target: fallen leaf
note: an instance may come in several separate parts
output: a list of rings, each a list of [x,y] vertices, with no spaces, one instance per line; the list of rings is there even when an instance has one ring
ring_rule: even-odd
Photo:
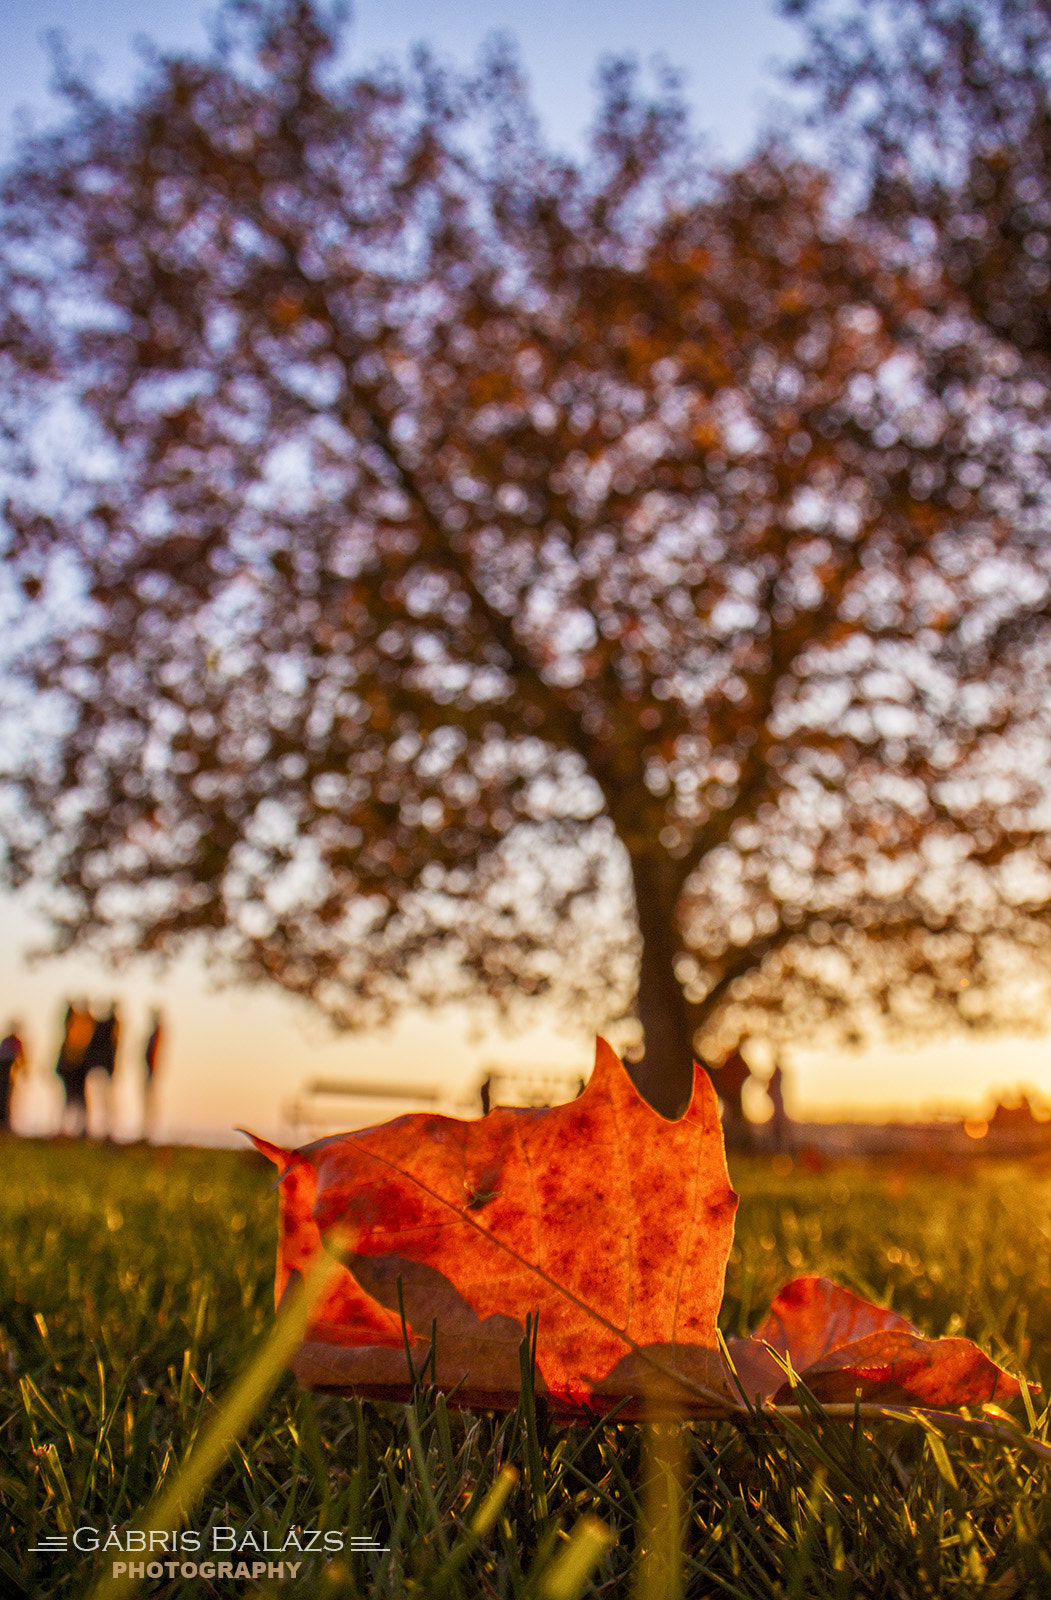
[[[692,1416],[735,1414],[743,1397],[778,1406],[794,1398],[783,1361],[820,1401],[947,1408],[977,1405],[1018,1395],[1018,1383],[964,1338],[928,1340],[906,1319],[820,1277],[797,1278],[778,1292],[766,1321],[750,1337],[729,1340],[733,1381],[718,1352],[716,1326],[738,1202],[728,1179],[716,1098],[708,1075],[698,1067],[690,1106],[680,1120],[669,1123],[643,1101],[614,1052],[599,1039],[594,1073],[583,1094],[567,1105],[541,1109],[498,1108],[474,1122],[421,1113],[288,1152],[257,1138],[254,1143],[278,1166],[281,1198],[276,1297],[326,1249],[344,1264],[313,1316],[293,1370],[312,1387],[384,1398],[405,1398],[410,1386],[409,1358],[462,1404],[503,1409],[516,1404],[521,1383],[520,1352],[529,1316],[536,1328],[537,1386],[559,1416],[623,1405],[622,1416],[638,1416],[658,1405]]]
[[[275,1304],[280,1304],[292,1276],[305,1277],[323,1250],[321,1235],[313,1216],[316,1193],[316,1174],[309,1160],[300,1152],[289,1152],[249,1133],[257,1149],[279,1167],[279,1242],[275,1282]],[[344,1267],[338,1270],[316,1306],[310,1322],[311,1336],[338,1345],[383,1344],[403,1347],[400,1319],[375,1302]]]
[[[415,1113],[373,1129],[321,1141],[294,1153],[259,1144],[285,1173],[278,1274],[304,1270],[300,1260],[321,1242],[352,1269],[352,1281],[399,1325],[399,1339],[330,1338],[332,1305],[311,1329],[295,1369],[303,1382],[373,1394],[403,1394],[409,1376],[400,1343],[399,1279],[411,1346],[420,1357],[430,1343],[432,1321],[437,1321],[436,1379],[444,1388],[458,1384],[461,1403],[507,1405],[516,1403],[527,1312],[537,1319],[537,1386],[550,1396],[555,1410],[602,1409],[658,1389],[701,1411],[720,1394],[730,1399],[718,1353],[717,1321],[738,1198],[730,1188],[713,1085],[699,1068],[685,1115],[668,1123],[641,1098],[614,1052],[598,1041],[595,1070],[584,1092],[573,1103],[544,1109],[499,1108],[475,1122]],[[316,1183],[316,1197],[303,1171],[308,1168]]]
[[[743,1394],[784,1404],[792,1400],[791,1384],[770,1350],[789,1361],[795,1374],[822,1403],[877,1401],[885,1404],[943,1408],[978,1405],[1019,1395],[1019,1384],[970,1341],[960,1338],[927,1339],[906,1319],[820,1277],[802,1277],[784,1286],[775,1298],[766,1321],[751,1336],[727,1341]]]

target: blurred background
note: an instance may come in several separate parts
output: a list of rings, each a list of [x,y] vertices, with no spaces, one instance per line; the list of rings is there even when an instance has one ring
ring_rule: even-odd
[[[158,356],[163,276],[184,273],[161,182],[236,195],[235,180],[191,167],[193,117],[218,150],[230,109],[163,58],[204,59],[215,17],[194,2],[1,5],[0,120],[8,179],[3,353],[10,367],[5,733],[10,881],[0,926],[0,1025],[16,1024],[26,1057],[11,1116],[18,1133],[54,1133],[64,1112],[55,1066],[69,1002],[121,1019],[110,1102],[88,1084],[88,1129],[132,1140],[144,1129],[144,1049],[160,1013],[151,1137],[172,1142],[236,1143],[238,1125],[287,1141],[424,1106],[476,1115],[484,1093],[528,1104],[577,1093],[599,1027],[634,1061],[647,1061],[635,998],[645,861],[682,863],[664,918],[694,1044],[714,1066],[741,1048],[753,1075],[728,1096],[757,1125],[780,1114],[762,1088],[779,1063],[783,1114],[798,1122],[967,1119],[969,1140],[985,1138],[996,1100],[1051,1102],[1046,1000],[1047,558],[1045,316],[1051,161],[1036,132],[1048,58],[1034,7],[1024,68],[963,27],[967,6],[870,8],[885,60],[869,80],[836,27],[846,8],[675,0],[655,4],[358,0],[322,81],[363,73],[392,93],[421,41],[451,77],[375,123],[400,156],[426,122],[439,150],[444,118],[493,184],[495,225],[471,217],[454,163],[402,178],[357,226],[368,246],[331,241],[363,303],[383,290],[396,310],[354,326],[399,384],[386,467],[367,459],[365,423],[323,432],[325,373],[291,380],[314,360],[309,296],[332,266],[306,264],[279,283],[294,197],[268,244],[240,244],[232,221],[196,244],[229,331],[202,331],[203,288],[170,294],[171,346]],[[438,663],[452,689],[377,674],[369,726],[419,780],[417,813],[386,791],[346,800],[350,847],[309,824],[332,882],[352,864],[364,919],[332,927],[320,890],[277,896],[262,922],[247,911],[296,857],[287,837],[253,837],[218,790],[199,789],[200,835],[241,829],[219,868],[141,855],[143,827],[179,836],[182,778],[221,765],[212,710],[169,739],[165,762],[116,750],[134,712],[141,747],[167,725],[148,699],[172,663],[150,637],[150,605],[170,630],[205,603],[166,545],[192,534],[202,565],[239,506],[257,519],[230,536],[281,577],[280,554],[341,539],[296,476],[311,452],[318,483],[336,484],[347,527],[391,525],[374,549],[331,560],[350,643],[322,639],[305,564],[275,606],[304,604],[305,629],[269,646],[269,687],[215,653],[240,636],[230,567],[214,561],[210,641],[198,630],[198,675],[224,675],[223,699],[312,696],[272,668],[299,649],[351,660],[365,638],[420,673],[437,610],[452,632]],[[228,73],[287,116],[288,128],[260,132],[261,169],[296,195],[282,160],[314,140],[316,178],[334,145],[296,88],[295,39],[310,40],[311,7],[228,10]],[[457,671],[507,670],[460,628],[426,515],[387,502],[404,492],[418,447],[430,508],[471,473],[464,513],[440,513],[464,583],[517,628],[522,670],[549,693],[463,687]],[[189,336],[211,342],[217,406],[254,416],[246,385],[267,383],[268,426],[298,441],[302,456],[253,479],[260,448],[247,420],[224,471]],[[286,718],[269,795],[295,821],[298,789],[322,797],[325,774],[350,772],[366,747],[312,764],[298,712]],[[270,351],[220,258],[218,237],[267,270]],[[193,914],[149,898],[165,874],[225,883],[225,923],[199,894]],[[359,840],[387,828],[417,900],[401,902]],[[927,65],[929,119],[902,117],[899,48]],[[489,375],[449,332],[490,318],[506,348]],[[538,194],[591,254],[567,276]],[[412,272],[460,297],[444,323],[405,289]],[[182,447],[207,457],[211,502],[184,500]],[[143,627],[131,690],[98,667]],[[362,368],[352,393],[372,428],[388,391]],[[576,315],[599,357],[549,358]],[[362,160],[333,216],[389,181]],[[423,759],[447,725],[464,738],[438,781]],[[997,70],[1029,114],[1025,138],[1006,125]],[[972,88],[949,69],[977,47],[994,63]],[[618,384],[591,436],[572,408]],[[427,872],[427,806],[438,792],[447,817]],[[609,526],[631,530],[617,592],[598,593],[621,557]],[[340,964],[354,937],[377,952],[376,971]],[[135,770],[124,816],[114,825],[113,774]],[[572,557],[542,545],[558,506]],[[124,881],[143,895],[117,910],[99,897]],[[470,229],[492,253],[469,284]],[[147,383],[186,381],[176,400],[146,398]],[[516,827],[533,831],[516,860],[500,854]],[[529,507],[534,457],[551,503]],[[631,772],[646,807],[616,809]],[[300,242],[323,195],[306,184]],[[457,805],[486,809],[452,840]],[[609,768],[558,720],[576,717]],[[584,466],[608,475],[598,507]],[[608,62],[631,57],[642,72],[619,78]],[[563,325],[533,328],[564,299]],[[489,72],[468,94],[452,77]],[[521,503],[507,490],[526,457]],[[137,236],[142,262],[112,242]],[[616,620],[573,633],[582,615]],[[602,341],[623,315],[624,342]]]

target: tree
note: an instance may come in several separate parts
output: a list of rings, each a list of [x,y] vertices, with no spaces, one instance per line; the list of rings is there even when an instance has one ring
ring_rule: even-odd
[[[578,162],[545,151],[511,60],[498,52],[475,81],[454,80],[423,57],[409,73],[336,77],[334,28],[312,4],[290,3],[231,11],[249,26],[208,60],[161,60],[130,105],[112,106],[72,80],[68,125],[25,146],[4,185],[4,353],[22,397],[10,428],[22,453],[7,514],[13,562],[39,624],[17,667],[40,691],[41,733],[9,775],[10,876],[48,883],[56,943],[166,952],[203,933],[217,961],[310,997],[347,1025],[383,1017],[406,998],[549,993],[594,1017],[636,1010],[646,1047],[636,1081],[669,1114],[686,1098],[692,1042],[714,1047],[749,1026],[800,1032],[830,1016],[984,1017],[1012,974],[1004,941],[1024,937],[1042,961],[1043,922],[1030,912],[1047,876],[1032,811],[1041,761],[1010,740],[1011,678],[969,683],[969,642],[1012,607],[1030,554],[965,488],[971,425],[928,388],[911,322],[924,308],[911,267],[882,263],[861,234],[834,220],[824,176],[772,148],[728,175],[699,169],[673,87],[648,97],[627,66],[608,68],[590,147]],[[36,444],[72,437],[62,494]]]
[[[868,217],[916,239],[918,223],[928,231],[923,244],[941,268],[936,292],[1045,372],[1051,353],[1051,14],[1036,0],[896,0],[832,9],[821,0],[783,0],[782,10],[804,22],[808,47],[793,76],[811,92],[813,113],[861,184],[858,197]]]
[[[783,0],[782,10],[803,21],[807,47],[792,75],[811,93],[809,120],[836,154],[839,174],[851,189],[860,224],[876,251],[920,266],[925,329],[939,328],[923,357],[928,382],[943,404],[959,416],[976,403],[982,419],[971,431],[970,459],[960,472],[986,516],[1011,524],[1014,545],[1026,548],[1015,598],[991,628],[975,630],[967,651],[970,682],[1013,681],[1010,712],[1017,740],[1028,740],[1042,760],[1051,677],[1051,549],[1047,537],[1051,487],[1051,13],[1037,0],[895,0],[832,8],[822,0]],[[1035,892],[1029,904],[1037,922],[1048,916]],[[1036,814],[1046,829],[1050,820],[1045,806]]]

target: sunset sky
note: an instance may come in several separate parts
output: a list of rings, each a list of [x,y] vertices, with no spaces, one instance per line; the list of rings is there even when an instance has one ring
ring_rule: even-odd
[[[392,1033],[337,1037],[305,1007],[269,990],[212,992],[204,959],[188,957],[167,973],[142,968],[112,973],[80,955],[27,966],[21,953],[37,934],[24,906],[7,901],[0,922],[0,1025],[18,1017],[38,1079],[21,1110],[24,1128],[46,1131],[56,1117],[55,1089],[43,1079],[57,1052],[59,1020],[67,998],[82,996],[97,1007],[116,999],[123,1010],[123,1084],[118,1097],[118,1128],[129,1136],[138,1130],[138,1076],[150,1007],[161,1007],[168,1027],[161,1128],[171,1137],[226,1142],[241,1122],[273,1136],[289,1136],[284,1110],[307,1079],[340,1077],[441,1082],[454,1094],[471,1095],[486,1066],[549,1062],[572,1076],[586,1070],[593,1045],[587,1035],[554,1031],[543,1017],[529,1034],[493,1032],[484,1019],[411,1017]],[[525,0],[513,7],[490,0],[358,0],[349,59],[362,65],[383,53],[401,55],[420,39],[463,65],[473,60],[487,35],[503,30],[517,40],[543,121],[557,141],[572,145],[588,121],[595,64],[606,52],[660,58],[683,71],[685,88],[715,153],[734,160],[745,154],[782,90],[772,64],[792,54],[797,35],[760,0],[652,0],[645,7],[628,0]],[[787,1058],[790,1109],[800,1116],[825,1116],[853,1108],[863,1115],[983,1106],[990,1092],[1026,1083],[1051,1098],[1051,1039],[1018,1039],[985,1042],[947,1041],[910,1053],[888,1050],[844,1058],[795,1049]],[[132,82],[137,68],[132,38],[145,34],[163,49],[203,45],[210,6],[179,0],[158,7],[154,0],[0,0],[4,47],[0,60],[0,137],[8,149],[17,114],[27,113],[41,127],[54,112],[46,90],[50,71],[44,37],[52,28],[64,32],[74,61],[94,54],[101,86],[112,92]]]

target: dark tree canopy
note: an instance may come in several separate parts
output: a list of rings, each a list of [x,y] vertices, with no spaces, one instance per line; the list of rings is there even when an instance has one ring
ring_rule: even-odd
[[[647,95],[629,68],[608,68],[589,149],[572,161],[544,148],[512,62],[499,55],[470,83],[421,61],[403,74],[338,76],[326,16],[306,3],[239,9],[248,31],[212,59],[159,61],[131,104],[111,105],[72,83],[67,125],[24,146],[4,185],[2,352],[13,385],[10,549],[35,633],[16,666],[42,693],[41,728],[10,777],[7,832],[12,880],[45,882],[59,946],[85,937],[104,949],[170,951],[204,933],[218,962],[306,995],[349,1025],[381,1018],[406,999],[551,994],[595,1022],[636,1011],[646,1040],[637,1080],[660,1109],[675,1110],[688,1080],[691,1039],[712,1049],[757,1026],[799,1035],[831,1017],[984,1020],[1043,1003],[1047,870],[1039,810],[1047,740],[1008,663],[973,665],[988,639],[1042,582],[1039,554],[975,490],[970,468],[996,423],[985,370],[961,378],[960,404],[928,380],[925,351],[940,329],[915,261],[884,256],[834,211],[823,175],[773,148],[730,174],[700,171],[674,94]]]
[[[1040,0],[883,0],[832,6],[824,0],[785,0],[781,9],[805,22],[808,48],[794,76],[814,93],[813,108],[862,183],[862,199],[869,215],[916,237],[917,222],[933,232],[918,234],[942,268],[936,290],[964,305],[981,328],[1045,367],[1051,355],[1051,10]]]

